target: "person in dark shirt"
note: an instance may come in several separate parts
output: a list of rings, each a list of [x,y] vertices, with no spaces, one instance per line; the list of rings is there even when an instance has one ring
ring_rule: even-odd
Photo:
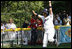
[[[42,27],[43,26],[43,22],[41,18],[40,20],[39,18],[35,21],[37,21],[37,25],[38,27]]]
[[[27,28],[28,24],[25,22],[24,22],[22,27],[25,28]]]
[[[37,27],[36,19],[34,18],[35,16],[36,15],[32,15],[31,21],[31,25],[30,25],[32,30],[31,33],[31,45],[36,45],[37,35],[37,29],[36,31]]]
[[[66,11],[61,12],[63,13],[59,13],[60,18],[62,21],[62,25],[64,25],[64,21],[63,21],[66,16]]]

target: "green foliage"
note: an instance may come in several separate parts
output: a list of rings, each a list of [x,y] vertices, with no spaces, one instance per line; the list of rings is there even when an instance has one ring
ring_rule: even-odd
[[[20,22],[22,25],[26,18],[27,21],[26,22],[30,20],[32,14],[32,10],[34,10],[38,12],[39,14],[40,12],[39,11],[43,9],[43,2],[41,1],[1,1],[1,20],[4,21],[6,20],[6,22],[10,19],[8,18],[13,18],[15,23],[17,26],[17,27],[20,26]],[[3,13],[3,14],[2,15],[2,13]],[[5,13],[7,14],[4,14]],[[9,13],[9,14],[8,15],[8,13]]]
[[[49,6],[48,1],[1,1],[1,20],[4,21],[8,22],[9,18],[13,18],[15,23],[17,26],[18,27],[22,26],[19,24],[21,23],[22,25],[26,18],[26,22],[30,21],[32,13],[32,10],[34,10],[38,13],[40,14],[43,9],[45,8],[49,8]],[[52,5],[54,14],[59,12],[63,12],[61,11],[66,10],[68,12],[72,11],[71,10],[71,2],[67,1],[52,1]],[[21,21],[20,19],[21,17]]]

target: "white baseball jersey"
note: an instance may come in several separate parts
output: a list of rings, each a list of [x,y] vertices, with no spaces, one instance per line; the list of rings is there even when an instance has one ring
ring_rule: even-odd
[[[45,30],[47,28],[49,28],[54,27],[53,20],[53,14],[50,14],[46,17],[39,15],[39,16],[43,21]]]

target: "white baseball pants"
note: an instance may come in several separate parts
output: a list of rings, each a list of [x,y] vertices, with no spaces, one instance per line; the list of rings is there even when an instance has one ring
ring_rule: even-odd
[[[49,29],[45,28],[45,31],[43,41],[43,47],[47,47],[48,40],[49,42],[53,42],[54,40],[54,38],[53,38],[55,34],[55,29],[53,28],[47,28]]]

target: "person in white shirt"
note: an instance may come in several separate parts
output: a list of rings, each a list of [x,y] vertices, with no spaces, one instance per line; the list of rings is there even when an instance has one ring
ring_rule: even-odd
[[[68,14],[67,14],[65,19],[64,17],[64,21],[65,25],[70,25],[71,24],[71,20],[68,18]]]
[[[71,12],[68,17],[71,21]]]
[[[71,21],[71,12],[68,17]],[[70,20],[70,24],[71,26],[71,22]]]
[[[12,22],[14,22],[12,18],[10,18],[9,23],[8,22],[5,26],[8,28],[6,29],[15,29],[16,27],[16,25]]]
[[[62,25],[62,22],[58,14],[57,13],[54,19],[54,25]]]
[[[52,10],[51,1],[49,1],[49,15],[47,16],[48,13],[45,9],[43,12],[43,16],[39,15],[36,13],[34,12],[36,11],[32,11],[34,15],[36,15],[43,20],[44,28],[45,29],[43,41],[43,47],[46,48],[47,46],[48,41],[53,43],[55,40],[54,39],[55,31],[53,21],[53,14]]]
[[[1,22],[1,40],[5,38],[5,31],[4,33],[5,27],[2,21]]]
[[[1,34],[5,35],[5,32],[4,32],[6,28],[5,25],[5,20],[3,23],[1,20],[1,32],[2,30]]]
[[[5,27],[3,23],[1,23],[1,29],[5,29]]]
[[[11,18],[10,17],[9,21],[10,22],[5,25],[7,29],[11,29],[15,30],[15,28],[17,28],[15,24],[14,23],[13,19]],[[10,41],[11,45],[13,44],[13,40],[17,39],[16,38],[16,32],[12,31],[9,31],[8,34],[9,38],[11,42]]]

